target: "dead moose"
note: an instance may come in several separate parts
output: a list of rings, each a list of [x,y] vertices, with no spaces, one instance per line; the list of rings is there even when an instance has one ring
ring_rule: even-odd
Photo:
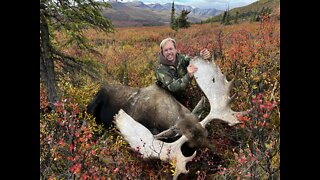
[[[201,140],[206,138],[207,134],[207,130],[203,127],[201,125],[196,115],[180,103],[167,91],[155,84],[144,88],[136,88],[120,85],[108,85],[106,84],[100,89],[91,103],[87,107],[89,113],[93,114],[96,119],[97,123],[103,123],[106,127],[110,126],[115,116],[121,108],[123,110],[134,119],[143,125],[148,129],[159,139],[173,139],[182,134],[186,135],[193,143],[202,142]],[[191,142],[189,146],[193,146]],[[194,137],[193,135],[198,135]]]
[[[188,142],[188,146],[193,147],[201,147],[207,136],[207,132],[205,125],[214,119],[222,120],[232,126],[239,123],[237,116],[246,112],[235,112],[230,108],[230,104],[235,96],[230,97],[229,94],[235,79],[228,81],[214,61],[209,62],[199,57],[194,57],[190,63],[194,64],[198,67],[198,71],[194,74],[196,82],[209,100],[210,110],[209,114],[202,121],[193,113],[197,110],[191,112],[174,98],[170,93],[154,84],[148,87],[142,88],[136,88],[119,85],[105,85],[96,95],[87,108],[88,112],[95,116],[97,122],[103,123],[107,126],[110,126],[115,116],[115,124],[123,136],[133,149],[138,149],[144,158],[158,158],[165,161],[172,160],[176,161],[176,173],[173,178],[176,179],[182,173],[187,173],[186,167],[186,163],[192,160],[196,153],[186,157],[181,151],[182,145]],[[174,142],[163,141],[163,139],[173,138],[178,137]],[[203,99],[199,101],[198,106],[204,103]]]

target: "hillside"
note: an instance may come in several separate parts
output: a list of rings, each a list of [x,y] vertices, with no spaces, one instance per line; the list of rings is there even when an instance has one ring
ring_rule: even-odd
[[[114,2],[110,3],[112,6],[112,8],[103,10],[103,16],[111,20],[115,26],[123,26],[142,25],[146,25],[144,24],[153,25],[162,25],[166,23],[164,18],[153,12],[147,9],[143,9],[138,7],[131,6],[127,6],[126,4],[118,2]]]
[[[149,4],[145,4],[139,1],[129,2],[119,2],[109,1],[112,7],[111,9],[103,9],[103,16],[111,20],[115,26],[119,27],[124,26],[153,26],[160,25],[169,24],[170,20],[171,10],[171,3],[161,4],[157,3]],[[213,16],[215,16],[223,12],[223,11],[216,9],[204,9],[194,8],[190,6],[181,5],[175,4],[176,16],[179,16],[182,10],[186,9],[191,11],[187,18],[191,22],[199,22]]]
[[[247,20],[263,9],[271,9],[275,12],[279,13],[280,15],[280,0],[259,0],[249,5],[237,8],[231,9],[229,12],[230,19],[234,19],[238,12],[238,16],[242,18],[243,19]],[[203,22],[214,22],[221,21],[222,17],[223,17],[223,13],[220,14],[211,18],[209,18]]]
[[[244,13],[252,11],[258,11],[262,9],[262,7],[266,8],[270,8],[276,10],[278,8],[280,8],[280,0],[258,0],[258,1],[251,4],[247,6],[236,8],[230,10],[230,14],[233,15],[235,15],[237,11],[240,13]]]

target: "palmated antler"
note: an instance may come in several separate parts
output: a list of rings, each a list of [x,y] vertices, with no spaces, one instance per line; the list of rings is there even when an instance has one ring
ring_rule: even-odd
[[[242,115],[247,112],[236,112],[230,109],[230,104],[235,97],[235,94],[230,98],[230,91],[233,86],[236,76],[230,81],[227,80],[225,75],[223,75],[220,69],[214,61],[206,61],[199,57],[194,57],[190,63],[195,65],[199,69],[194,74],[196,82],[209,100],[210,107],[210,111],[206,118],[201,121],[202,126],[204,126],[212,120],[214,119],[218,119],[228,123],[228,125],[232,126],[236,124],[240,123],[237,118],[238,115]]]
[[[152,133],[145,127],[133,119],[126,113],[121,109],[115,118],[115,122],[123,137],[130,145],[134,150],[138,150],[144,158],[155,158],[159,159],[163,161],[174,161],[176,165],[175,168],[175,174],[172,179],[177,179],[180,173],[188,173],[188,170],[186,170],[186,164],[194,158],[197,152],[194,152],[192,156],[188,157],[184,156],[181,151],[181,146],[188,140],[184,135],[176,141],[171,143],[167,143],[154,138]]]

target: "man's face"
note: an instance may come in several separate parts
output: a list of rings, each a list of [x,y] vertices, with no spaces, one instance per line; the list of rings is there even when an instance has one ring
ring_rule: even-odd
[[[169,61],[173,61],[171,62],[175,61],[176,56],[177,52],[176,48],[174,46],[173,42],[169,41],[170,42],[167,42],[164,46],[162,50],[163,52],[164,57]]]

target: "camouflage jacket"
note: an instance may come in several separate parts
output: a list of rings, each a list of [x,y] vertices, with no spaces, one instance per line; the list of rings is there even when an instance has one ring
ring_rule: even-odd
[[[187,66],[188,66],[191,59],[189,56],[180,54],[177,53],[175,64],[173,64],[169,61],[160,53],[158,55],[158,63],[157,68],[155,73],[156,73],[157,84],[173,93],[174,94],[178,94],[185,89],[191,80],[191,79],[187,73]]]

